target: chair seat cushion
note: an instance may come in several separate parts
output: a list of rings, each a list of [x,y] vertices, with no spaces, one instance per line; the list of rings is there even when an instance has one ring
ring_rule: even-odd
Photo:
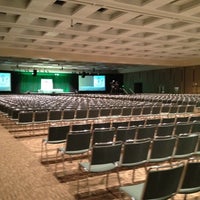
[[[165,157],[161,158],[163,157],[159,158],[153,158],[148,160],[148,162],[154,163],[155,162],[162,162],[167,161],[171,159],[171,156],[167,156],[169,157]]]
[[[85,153],[89,151],[89,149],[83,149],[81,150],[68,151],[64,151],[64,154],[72,155],[81,154]]]
[[[115,169],[117,166],[115,163],[103,164],[94,165],[90,165],[90,163],[86,162],[81,162],[80,165],[85,171],[92,172],[103,172]]]
[[[44,138],[43,140],[42,138],[42,142],[48,144],[55,144],[64,143],[66,140],[67,139],[63,140],[54,140],[56,141],[52,140],[48,140],[48,138]]]
[[[65,148],[61,147],[57,149],[63,154],[73,155],[86,153],[87,151],[88,153],[89,149],[73,150],[72,152],[72,150],[66,151]]]
[[[200,191],[200,187],[195,187],[193,188],[181,189],[180,188],[179,193],[186,194],[195,193],[199,191]]]
[[[132,197],[131,199],[137,200],[141,200],[142,198],[143,191],[144,185],[144,183],[141,183],[136,185],[126,186],[120,187],[121,192],[122,191],[131,197]]]
[[[132,167],[141,165],[146,163],[148,161],[144,160],[143,161],[132,163],[122,163],[121,166],[124,167]]]

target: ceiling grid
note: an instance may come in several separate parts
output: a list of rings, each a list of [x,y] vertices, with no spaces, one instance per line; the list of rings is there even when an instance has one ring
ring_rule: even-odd
[[[43,1],[37,0],[0,0],[0,61],[1,67],[8,65],[28,65],[32,67],[33,65],[44,66],[44,62],[48,63],[47,67],[51,64],[61,64],[67,69],[80,69],[87,70],[94,67],[100,71],[100,69],[123,72],[138,70],[147,65],[152,66],[154,65],[164,67],[193,66],[200,64],[200,1],[192,0],[117,0],[47,0]]]

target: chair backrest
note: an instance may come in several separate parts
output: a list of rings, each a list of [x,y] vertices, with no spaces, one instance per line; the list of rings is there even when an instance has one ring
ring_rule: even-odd
[[[100,112],[98,108],[90,108],[88,111],[88,118],[90,119],[91,118],[95,118],[99,117],[99,114]]]
[[[175,119],[177,118],[174,117],[170,117],[172,118],[164,118],[162,119],[162,123],[175,123]]]
[[[127,116],[132,115],[132,107],[123,107],[122,110],[122,116]]]
[[[134,166],[143,164],[147,162],[149,149],[150,149],[151,139],[149,138],[145,139],[137,140],[128,141],[124,143],[124,147],[123,151],[122,156],[121,166]]]
[[[200,161],[192,161],[192,160],[187,163],[183,180],[181,187],[179,191],[179,193],[187,194],[192,193],[194,193],[200,191]]]
[[[21,111],[20,113],[19,111],[18,118],[18,123],[32,123],[33,121],[33,111]]]
[[[77,109],[76,112],[76,119],[86,119],[87,117],[88,110],[86,109]]]
[[[187,116],[185,117],[177,117],[176,119],[176,123],[179,122],[186,122],[187,124],[189,117]]]
[[[63,120],[69,120],[74,119],[75,115],[75,109],[66,109],[68,110],[63,110]]]
[[[89,123],[87,124],[73,124],[71,129],[73,130],[71,131],[80,131],[87,130],[91,131],[91,124]]]
[[[191,122],[196,121],[200,121],[200,116],[191,116],[189,120]]]
[[[175,125],[173,124],[161,124],[159,125],[158,125],[157,129],[156,136],[162,136],[173,135],[173,133]]]
[[[124,142],[128,140],[132,140],[136,138],[135,137],[137,128],[136,126],[127,127],[129,126],[119,126],[116,131],[116,141],[120,141]]]
[[[159,137],[154,139],[152,145],[152,146],[149,157],[149,162],[161,162],[169,160],[172,158],[176,142],[176,137],[172,137],[166,136],[168,137]]]
[[[122,111],[122,108],[120,107],[115,108],[115,107],[111,109],[111,116],[117,116],[121,115]]]
[[[16,108],[12,110],[11,118],[14,120],[18,119],[18,114],[19,116],[20,109]]]
[[[62,111],[60,110],[50,110],[49,113],[49,121],[54,121],[57,120],[55,121],[61,120],[62,115]]]
[[[117,142],[115,143],[111,143],[97,144],[92,147],[91,165],[106,164],[112,163],[116,163],[120,161],[121,152],[122,144],[121,142]]]
[[[113,142],[115,133],[115,129],[114,127],[112,128],[95,128],[93,132],[92,143],[92,144],[101,143],[109,142]]]
[[[161,119],[159,118],[155,119],[147,119],[146,121],[146,125],[149,124],[147,125],[151,124],[155,124],[158,125],[160,123]]]
[[[128,126],[129,122],[128,121],[124,121],[122,122],[114,122],[112,123],[112,127],[115,127],[117,129],[119,127],[124,127]]]
[[[187,110],[187,105],[179,105],[178,108],[178,113],[185,113]]]
[[[36,111],[35,114],[34,118],[34,122],[37,122],[35,123],[40,122],[46,122],[48,119],[48,111]]]
[[[151,114],[152,107],[150,106],[144,106],[142,109],[142,115],[147,115]]]
[[[178,136],[178,135],[188,133],[190,133],[191,126],[192,124],[188,122],[188,123],[183,122],[179,122],[175,124],[177,125],[176,126],[174,134]]]
[[[174,165],[160,167],[150,168],[147,175],[147,179],[145,183],[142,200],[143,199],[157,199],[162,200],[167,199],[175,195],[180,187],[180,183],[181,177],[183,174],[184,169],[184,165],[185,164],[182,163]]]
[[[152,109],[152,114],[160,114],[161,108],[161,106],[153,106]]]
[[[133,116],[137,115],[141,115],[142,111],[142,107],[138,106],[140,107],[133,107],[132,110],[132,115],[135,115]]]
[[[198,135],[196,134],[182,134],[178,136],[177,141],[176,147],[174,153],[173,158],[176,159],[184,158],[188,158],[194,154],[198,143]]]
[[[166,112],[166,114],[170,112],[171,105],[167,104],[165,106],[164,104],[161,108],[161,114],[165,114]]]
[[[100,117],[105,117],[110,116],[111,112],[111,109],[109,108],[102,108],[100,111]]]
[[[186,112],[189,113],[193,113],[194,111],[195,106],[193,105],[187,105],[187,107]]]
[[[172,105],[169,111],[169,113],[176,114],[178,111],[178,105]]]
[[[192,125],[191,129],[191,133],[199,133],[200,131],[200,121],[193,121],[191,127]]]
[[[65,142],[70,129],[70,126],[50,126],[48,129],[48,142]]]
[[[70,131],[68,135],[67,134],[67,138],[65,150],[67,152],[74,152],[79,153],[76,151],[85,151],[89,150],[90,146],[91,134],[91,132],[86,130],[84,131]]]
[[[200,136],[199,134],[199,139],[197,143],[198,143],[196,149],[195,154],[200,156]]]
[[[93,130],[96,128],[110,128],[110,122],[103,122],[101,123],[94,123],[93,126]]]
[[[137,135],[136,138],[138,139],[149,138],[153,139],[155,134],[156,128],[156,126],[154,125],[149,125],[145,126],[139,126],[137,131]]]
[[[130,125],[129,123],[130,126],[136,125],[134,126],[144,125],[145,124],[145,120],[143,119],[141,120],[136,120],[130,121]]]

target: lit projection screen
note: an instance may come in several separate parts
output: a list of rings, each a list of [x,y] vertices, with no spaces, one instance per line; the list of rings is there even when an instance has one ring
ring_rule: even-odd
[[[1,72],[0,75],[0,91],[11,91],[11,73],[9,73]]]
[[[51,79],[41,79],[41,91],[45,92],[49,92],[53,91],[53,80]]]
[[[78,83],[79,88],[78,86],[79,91],[104,91],[106,90],[105,81],[105,75],[89,75],[84,77],[83,78],[80,74],[78,78],[79,84]]]

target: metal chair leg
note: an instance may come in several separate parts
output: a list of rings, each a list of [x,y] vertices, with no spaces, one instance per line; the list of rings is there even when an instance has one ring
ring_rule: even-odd
[[[56,173],[57,171],[58,159],[58,155],[59,151],[57,148],[56,157],[55,170]]]

